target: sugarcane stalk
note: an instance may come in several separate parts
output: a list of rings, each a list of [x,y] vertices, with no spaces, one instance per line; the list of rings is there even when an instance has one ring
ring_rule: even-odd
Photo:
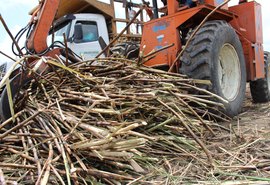
[[[9,163],[5,163],[1,162],[0,165],[1,168],[17,168],[28,169],[32,169],[36,170],[38,168],[36,166],[32,165],[24,165]]]
[[[84,173],[84,172],[90,175],[92,175],[96,177],[108,178],[109,179],[124,180],[133,180],[134,178],[127,176],[120,175],[112,173],[111,173],[104,171],[99,170],[89,169],[85,171],[81,169],[77,169],[77,171],[80,175],[80,173]]]
[[[208,158],[210,165],[213,166],[213,160],[211,155],[209,151],[203,143],[195,134],[185,122],[181,116],[175,111],[173,109],[163,102],[161,100],[157,99],[158,102],[162,104],[162,105],[168,109],[180,120],[184,127],[185,127],[195,140],[201,147],[204,151]]]
[[[2,185],[6,185],[6,181],[2,170],[0,167],[0,182]]]

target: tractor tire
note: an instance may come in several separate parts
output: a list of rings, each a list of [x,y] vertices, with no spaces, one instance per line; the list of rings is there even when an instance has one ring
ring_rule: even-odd
[[[265,72],[265,78],[256,80],[250,82],[250,87],[252,98],[255,103],[264,103],[269,101],[270,99],[270,73],[269,69],[270,65],[270,53],[268,52],[264,52],[264,56]]]
[[[240,113],[245,96],[246,86],[246,72],[245,61],[242,46],[237,34],[231,26],[227,22],[219,20],[207,21],[198,32],[197,32],[184,52],[181,61],[180,72],[194,79],[199,79],[210,80],[212,85],[206,87],[202,87],[222,97],[229,102],[224,104],[225,109],[220,110],[230,117],[234,117]]]
[[[140,45],[138,43],[134,42],[125,42],[123,43],[117,44],[110,49],[114,56],[115,55],[119,55],[125,58],[130,59],[136,59],[138,58],[140,49]]]

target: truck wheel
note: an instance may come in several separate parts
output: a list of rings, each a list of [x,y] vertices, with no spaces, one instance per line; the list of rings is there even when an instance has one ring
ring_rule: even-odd
[[[12,94],[13,103],[15,103],[15,101],[20,99],[20,96],[19,98],[21,88],[32,80],[34,78],[31,76],[25,75],[21,75],[21,73],[19,73],[20,68],[19,68],[14,72],[13,76],[14,75],[10,80],[11,96]],[[0,104],[0,120],[3,121],[7,120],[8,119],[12,116],[11,114],[8,96],[8,92],[6,87],[4,87],[2,93],[1,91]],[[25,70],[25,74],[27,74],[30,72],[27,70]],[[8,127],[4,127],[7,129],[10,128],[8,124]],[[16,109],[15,112],[16,114]]]
[[[270,65],[270,54],[269,52],[265,52],[264,54],[265,72],[265,78],[263,79],[259,79],[255,81],[251,81],[250,83],[250,87],[252,98],[255,103],[261,103],[268,102],[270,99],[270,73],[269,69]]]
[[[207,22],[202,27],[196,34],[187,47],[181,59],[181,63],[180,72],[192,78],[210,80],[212,85],[205,88],[229,101],[224,105],[226,110],[222,110],[225,114],[231,117],[238,115],[241,110],[243,101],[245,97],[246,83],[246,73],[245,62],[241,43],[234,29],[225,21],[216,20]]]
[[[11,114],[9,102],[7,88],[5,87],[2,92],[1,94],[0,105],[0,117],[2,121],[4,121],[8,119],[12,116]],[[21,87],[20,82],[21,76],[22,75],[18,74],[10,80],[11,96],[12,94],[13,102],[14,102],[16,94],[17,94]],[[5,128],[9,128],[11,127],[7,127]]]
[[[138,43],[132,42],[125,42],[123,43],[117,44],[110,49],[113,54],[117,54],[123,56],[128,59],[134,59],[138,58],[139,54],[140,46]]]

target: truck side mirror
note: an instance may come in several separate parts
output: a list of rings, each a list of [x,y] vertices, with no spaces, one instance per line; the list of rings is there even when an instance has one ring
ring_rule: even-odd
[[[78,23],[80,24],[75,24],[74,32],[73,41],[77,42],[75,41],[81,41],[83,39],[83,35],[82,24]]]
[[[99,44],[102,50],[104,50],[107,46],[107,45],[102,36],[101,35],[98,39]],[[106,57],[110,56],[112,53],[109,49],[108,47],[103,53],[105,56]]]

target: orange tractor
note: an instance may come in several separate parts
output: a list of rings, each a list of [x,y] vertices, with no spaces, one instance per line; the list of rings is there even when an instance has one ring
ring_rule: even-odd
[[[253,1],[251,2],[240,0],[238,5],[232,7],[224,6],[220,9],[215,8],[224,2],[224,0],[163,0],[164,7],[159,8],[157,0],[153,0],[153,14],[152,19],[144,24],[140,44],[140,50],[146,53],[164,48],[152,58],[145,62],[145,65],[165,70],[183,73],[190,77],[198,79],[210,80],[212,85],[206,88],[227,100],[225,107],[224,113],[232,117],[240,113],[245,94],[246,82],[250,82],[252,97],[255,102],[267,102],[270,98],[270,75],[268,71],[269,59],[268,53],[264,53],[263,49],[261,5]],[[60,0],[44,0],[37,12],[39,18],[34,25],[29,37],[27,45],[33,50],[37,50],[45,56],[55,57],[55,55],[61,53],[60,49],[48,49],[44,43],[46,39],[57,11]],[[0,106],[0,111],[2,119],[7,119],[11,115],[8,108],[7,92],[3,90]],[[17,91],[18,80],[11,84],[13,92]],[[128,44],[122,44],[125,52],[130,48]],[[43,71],[44,66],[39,64],[39,69],[35,71]],[[207,17],[207,21],[201,26],[198,25]],[[28,62],[35,64],[37,60],[33,59]],[[85,0],[76,0],[76,2],[81,2]],[[112,51],[117,51],[117,49],[112,49]],[[120,0],[116,2],[124,2]]]
[[[147,53],[154,49],[160,48],[170,44],[174,44],[172,47],[159,53],[156,57],[145,63],[146,65],[156,67],[163,69],[168,69],[173,65],[178,53],[185,47],[185,49],[174,67],[174,71],[182,73],[194,78],[211,80],[212,86],[208,89],[229,101],[225,106],[226,108],[225,113],[230,116],[235,116],[240,112],[245,95],[246,86],[246,82],[249,81],[253,100],[256,102],[265,102],[269,100],[270,96],[270,85],[268,69],[269,58],[267,53],[264,54],[263,46],[261,6],[255,2],[240,1],[238,5],[231,7],[225,6],[211,15],[205,23],[198,31],[186,47],[186,43],[192,33],[196,28],[211,11],[224,1],[213,0],[195,1],[189,3],[181,4],[177,1],[173,0],[167,0],[166,15],[151,21],[144,24],[144,29],[141,44],[141,46],[146,46],[145,53]]]

